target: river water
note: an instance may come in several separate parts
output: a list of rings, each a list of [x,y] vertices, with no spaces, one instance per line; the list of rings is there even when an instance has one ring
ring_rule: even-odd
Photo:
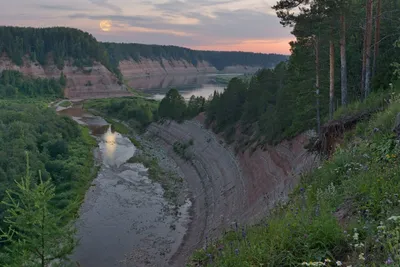
[[[136,89],[152,95],[154,98],[159,100],[163,98],[170,88],[176,88],[185,99],[189,99],[192,95],[198,96],[202,96],[206,98],[213,94],[214,91],[221,92],[226,88],[226,84],[222,84],[218,82],[218,77],[224,77],[228,79],[242,74],[205,74],[199,75],[175,75],[140,77],[129,79],[129,85]]]
[[[183,239],[186,229],[188,204],[181,207],[179,213],[179,217],[170,214],[167,201],[163,197],[163,188],[157,183],[153,183],[148,177],[147,169],[141,164],[126,163],[135,154],[136,148],[129,139],[117,132],[113,132],[107,122],[100,117],[85,113],[82,109],[82,105],[78,103],[71,108],[57,111],[61,114],[68,115],[81,124],[89,126],[99,145],[95,152],[97,161],[100,166],[100,171],[87,192],[80,210],[80,216],[76,223],[79,244],[72,256],[72,260],[79,263],[79,266],[98,267],[124,266],[128,267],[153,266],[169,266],[168,260],[177,250]]]

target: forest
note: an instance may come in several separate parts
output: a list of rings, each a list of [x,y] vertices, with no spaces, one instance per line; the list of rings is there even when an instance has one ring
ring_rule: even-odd
[[[238,122],[248,136],[253,136],[251,142],[275,143],[285,138],[289,138],[308,129],[319,129],[322,123],[339,115],[343,110],[356,109],[362,106],[374,109],[396,88],[396,69],[400,56],[400,49],[397,44],[400,34],[397,26],[400,22],[400,1],[336,1],[324,0],[314,1],[292,0],[280,0],[274,7],[282,25],[292,27],[292,32],[296,37],[296,41],[291,42],[291,55],[288,61],[280,63],[273,69],[260,70],[251,80],[249,85],[236,79],[231,81],[223,94],[215,93],[207,108],[207,121],[217,132],[224,131],[229,135]],[[299,14],[294,12],[300,10]]]
[[[311,0],[278,0],[274,8],[283,26],[291,27],[296,40],[291,43],[292,54],[287,62],[280,63],[273,69],[260,71],[247,83],[239,79],[232,79],[223,93],[214,93],[214,97],[206,104],[207,124],[217,132],[223,132],[229,141],[238,128],[250,138],[249,143],[274,143],[313,128],[320,141],[328,135],[335,137],[328,155],[321,149],[312,150],[321,160],[315,169],[301,173],[299,184],[288,197],[269,212],[268,216],[255,225],[235,225],[220,238],[207,244],[192,255],[190,266],[358,266],[400,266],[400,261],[399,170],[400,147],[399,142],[400,125],[399,68],[400,55],[399,38],[400,2],[396,0]]]
[[[122,60],[132,59],[139,62],[141,58],[146,58],[154,60],[160,60],[163,58],[169,60],[184,60],[196,66],[201,61],[206,61],[219,70],[221,70],[228,66],[238,65],[251,66],[258,66],[268,68],[273,67],[280,62],[286,60],[288,56],[276,54],[267,54],[243,52],[231,52],[209,51],[199,51],[181,47],[174,46],[158,45],[132,44],[118,43],[104,43],[110,57],[110,61],[114,64],[116,64]]]
[[[59,79],[34,78],[30,78],[24,77],[22,73],[17,71],[9,70],[5,70],[0,73],[0,98],[9,98],[32,97],[63,97],[63,89],[66,85],[66,77],[62,72]]]
[[[287,56],[275,54],[266,54],[239,52],[197,51],[186,48],[174,46],[148,45],[141,44],[105,43],[98,42],[91,34],[77,29],[61,27],[42,28],[20,27],[0,26],[0,53],[6,53],[16,65],[22,65],[25,55],[34,62],[38,62],[42,65],[54,63],[62,71],[65,61],[72,59],[74,65],[79,67],[92,66],[94,60],[102,64],[112,72],[116,74],[118,78],[122,80],[122,76],[119,69],[119,61],[126,59],[131,59],[138,61],[142,58],[147,58],[155,60],[160,60],[164,58],[168,60],[185,60],[196,65],[199,61],[206,60],[219,70],[227,66],[236,65],[271,67],[282,61],[287,59]]]
[[[16,65],[22,65],[24,56],[28,56],[33,61],[45,65],[50,62],[56,64],[60,70],[64,67],[64,60],[73,59],[76,66],[91,66],[94,60],[100,62],[109,69],[110,67],[108,57],[102,45],[90,34],[77,29],[61,27],[41,28],[22,27],[0,26],[0,52],[7,54]]]
[[[0,74],[0,230],[0,266],[22,266],[28,262],[40,262],[47,265],[51,260],[64,258],[74,246],[73,229],[67,224],[75,217],[81,200],[96,171],[93,166],[94,160],[92,151],[96,144],[95,140],[89,135],[89,130],[80,126],[70,118],[57,115],[53,109],[48,108],[48,104],[51,100],[62,97],[66,79],[62,72],[59,79],[34,78],[23,76],[19,71],[5,70]],[[46,213],[46,221],[40,221],[41,211]],[[44,242],[37,242],[43,236],[50,237]],[[24,244],[18,241],[24,239]]]

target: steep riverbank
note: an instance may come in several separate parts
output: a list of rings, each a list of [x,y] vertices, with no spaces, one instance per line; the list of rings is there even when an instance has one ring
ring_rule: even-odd
[[[193,120],[182,123],[169,122],[162,124],[152,124],[148,129],[147,135],[155,140],[177,163],[184,175],[191,193],[193,207],[191,224],[179,251],[171,260],[170,264],[181,264],[186,261],[194,249],[200,248],[207,242],[218,237],[236,223],[254,223],[267,214],[270,209],[277,203],[285,200],[290,192],[298,182],[300,174],[307,171],[314,166],[315,156],[307,153],[303,146],[307,143],[309,136],[305,134],[301,135],[290,141],[285,141],[275,147],[271,147],[265,150],[258,149],[252,153],[248,151],[234,155],[233,151],[211,132],[203,127],[198,121]],[[193,145],[189,147],[190,160],[185,160],[175,153],[173,147],[176,142],[189,142],[192,140]]]
[[[259,221],[273,207],[279,202],[284,200],[298,182],[300,174],[313,167],[315,158],[313,154],[308,154],[304,148],[309,138],[309,134],[303,134],[290,141],[283,142],[276,146],[252,151],[246,150],[237,154],[217,136],[202,125],[201,120],[194,119],[180,124],[169,121],[162,124],[151,123],[144,134],[136,136],[140,152],[131,151],[132,144],[129,139],[103,127],[103,132],[96,132],[100,145],[99,155],[102,165],[99,175],[94,182],[94,186],[87,194],[81,213],[81,217],[77,224],[83,241],[74,257],[81,262],[101,266],[102,262],[119,266],[184,266],[192,253],[221,235],[236,224],[251,224]],[[160,172],[165,177],[159,180],[167,195],[159,184],[149,181],[149,172],[141,163],[147,161],[154,180]],[[162,169],[170,171],[162,172],[151,169],[152,161],[159,162]],[[183,180],[182,185],[175,187],[179,179],[171,179],[170,170]],[[125,147],[122,157],[114,155],[115,147]],[[184,154],[177,150],[177,144],[189,144]],[[95,124],[96,118],[85,118],[85,122]],[[107,245],[100,245],[103,237],[108,239]],[[107,257],[93,257],[103,251]],[[172,196],[173,202],[165,196]],[[73,117],[80,115],[72,112]],[[185,202],[187,195],[190,200]],[[128,161],[134,154],[137,155]]]

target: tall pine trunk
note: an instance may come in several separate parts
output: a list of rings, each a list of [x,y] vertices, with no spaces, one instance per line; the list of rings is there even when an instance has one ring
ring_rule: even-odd
[[[365,70],[365,86],[364,90],[365,96],[363,97],[367,98],[370,92],[370,88],[371,68],[371,53],[372,33],[372,15],[373,11],[372,6],[373,0],[367,0],[367,9],[366,28],[365,35],[366,33],[365,52],[366,57]]]
[[[316,113],[317,119],[317,128],[318,136],[320,136],[321,132],[320,133],[321,128],[320,115],[320,100],[319,102],[320,94],[320,86],[319,67],[319,38],[317,37],[315,37],[315,56],[316,76],[316,81],[315,85],[316,89],[316,109],[317,115]]]
[[[381,0],[377,0],[377,5],[375,29],[375,33],[374,50],[373,70],[372,74],[375,75],[377,70],[377,62],[379,55],[379,48],[380,30],[381,12]]]
[[[330,45],[330,50],[329,54],[330,58],[330,87],[329,98],[330,96],[329,105],[329,118],[331,119],[333,118],[334,106],[334,84],[335,80],[334,71],[335,60],[334,49],[333,35],[331,32]]]
[[[341,69],[341,103],[343,106],[347,106],[348,99],[347,98],[347,71],[346,50],[346,28],[345,17],[343,13],[340,18],[341,25],[340,42],[340,49]]]

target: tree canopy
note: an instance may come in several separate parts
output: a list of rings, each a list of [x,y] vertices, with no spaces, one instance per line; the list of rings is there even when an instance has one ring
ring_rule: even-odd
[[[219,70],[221,70],[228,66],[240,65],[262,67],[268,68],[273,67],[280,62],[286,60],[288,56],[276,54],[267,54],[244,52],[231,52],[209,51],[199,51],[177,46],[155,45],[116,43],[103,43],[106,48],[112,63],[117,65],[121,60],[128,59],[132,59],[136,61],[140,61],[142,57],[154,60],[159,60],[163,59],[170,60],[184,60],[196,66],[201,61],[206,61]]]

